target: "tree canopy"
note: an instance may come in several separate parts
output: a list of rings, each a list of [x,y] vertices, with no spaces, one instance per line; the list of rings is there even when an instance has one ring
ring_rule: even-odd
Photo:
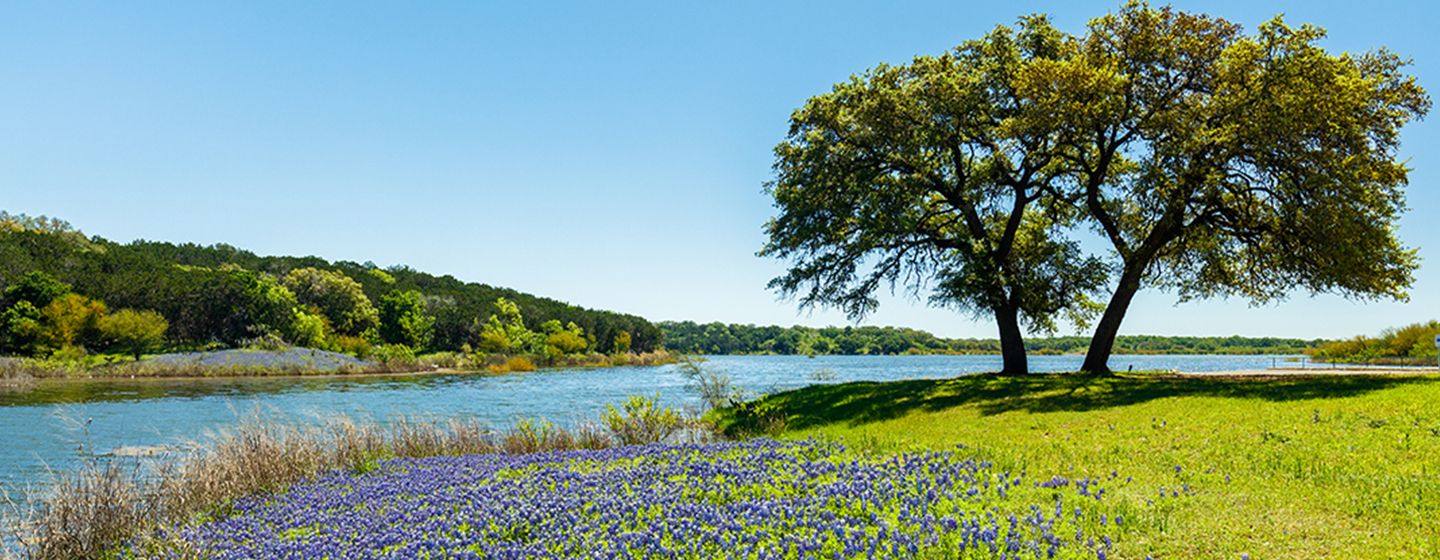
[[[379,326],[378,312],[365,293],[362,285],[341,272],[309,267],[292,269],[284,277],[284,285],[293,292],[301,305],[310,306],[326,319],[334,332],[344,335],[359,336]]]
[[[1250,33],[1223,19],[1134,2],[1092,21],[1083,35],[1061,33],[1042,16],[1029,16],[939,56],[919,56],[907,65],[881,65],[811,99],[792,115],[788,138],[776,148],[775,179],[769,186],[780,214],[769,222],[763,255],[791,260],[789,271],[769,284],[785,295],[800,295],[801,306],[833,305],[858,318],[875,308],[877,288],[901,286],[914,295],[929,288],[931,302],[995,316],[1008,372],[1024,372],[1021,323],[1036,331],[1052,331],[1058,317],[1083,325],[1100,308],[1089,297],[1108,284],[1112,290],[1091,342],[1084,369],[1103,373],[1130,301],[1143,286],[1172,290],[1183,299],[1236,295],[1264,304],[1300,289],[1362,298],[1403,297],[1418,261],[1395,236],[1395,222],[1403,210],[1407,169],[1397,156],[1400,127],[1428,112],[1430,100],[1398,56],[1383,49],[1359,54],[1330,54],[1318,44],[1325,32],[1314,26],[1291,27],[1279,16]],[[1110,255],[1086,255],[1074,239],[1089,228],[1111,245]]]
[[[142,354],[160,348],[164,341],[165,334],[168,328],[168,322],[158,313],[148,310],[121,309],[102,318],[99,325],[104,337],[115,347],[129,353],[139,360]]]
[[[801,306],[835,306],[857,319],[875,309],[877,289],[900,287],[917,296],[927,292],[932,302],[996,319],[1007,373],[1027,372],[1021,326],[1052,331],[1059,315],[1081,322],[1094,310],[1087,296],[1105,282],[1105,267],[1085,256],[1065,232],[1083,215],[1062,199],[1061,137],[1033,117],[1022,79],[1067,53],[1067,38],[1040,15],[1022,19],[1017,29],[1000,26],[984,37],[937,56],[920,56],[907,65],[881,65],[810,99],[792,115],[788,138],[775,148],[775,180],[767,188],[781,212],[765,226],[769,239],[760,254],[790,260],[790,270],[769,284],[785,295],[799,295]]]
[[[527,329],[537,330],[548,320],[575,324],[594,339],[593,350],[608,353],[623,332],[638,352],[653,351],[661,345],[661,331],[642,317],[580,307],[518,291],[429,274],[406,267],[379,268],[372,263],[332,262],[315,257],[261,256],[224,244],[206,246],[145,241],[120,244],[98,237],[88,238],[61,220],[0,213],[0,353],[41,354],[52,350],[42,309],[59,296],[73,292],[116,309],[152,310],[167,320],[166,341],[177,348],[195,348],[215,344],[237,346],[262,337],[277,336],[291,343],[360,353],[379,333],[366,334],[369,325],[379,326],[379,311],[373,303],[395,290],[418,292],[431,322],[422,334],[432,350],[461,350],[478,344],[481,320],[495,311],[496,299],[504,298],[524,306]]]
[[[1087,220],[1112,244],[1119,279],[1095,333],[1084,369],[1104,372],[1120,324],[1136,291],[1145,285],[1174,291],[1183,299],[1235,295],[1261,303],[1283,298],[1298,289],[1364,298],[1404,296],[1418,262],[1414,251],[1403,246],[1395,234],[1396,221],[1403,210],[1407,169],[1397,155],[1400,127],[1426,113],[1431,102],[1399,57],[1383,49],[1359,54],[1330,54],[1318,44],[1325,30],[1309,25],[1293,27],[1277,16],[1247,35],[1240,25],[1219,18],[1131,2],[1116,13],[1092,20],[1087,34],[1073,41],[1074,52],[1026,81],[1044,126],[1060,130],[1073,190],[1068,197],[1083,203]]]

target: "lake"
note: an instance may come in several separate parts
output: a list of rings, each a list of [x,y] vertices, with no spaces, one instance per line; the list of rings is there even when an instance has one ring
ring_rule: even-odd
[[[424,420],[472,417],[502,428],[521,418],[543,418],[562,424],[596,418],[608,403],[619,403],[632,394],[657,394],[670,406],[697,406],[699,401],[675,366],[556,370],[495,376],[479,374],[293,378],[233,378],[169,380],[40,381],[30,392],[0,392],[0,489],[15,494],[20,487],[46,482],[48,470],[68,470],[76,466],[82,449],[104,454],[123,448],[176,445],[202,438],[206,433],[255,415],[282,422],[313,423],[338,414],[381,421],[398,416]],[[708,359],[707,366],[728,373],[737,387],[749,394],[779,391],[817,383],[951,377],[1000,369],[1000,356],[716,356]],[[1110,360],[1114,369],[1178,369],[1184,371],[1217,371],[1265,368],[1284,356],[1119,356]],[[1080,367],[1081,355],[1030,357],[1032,371],[1072,371]]]

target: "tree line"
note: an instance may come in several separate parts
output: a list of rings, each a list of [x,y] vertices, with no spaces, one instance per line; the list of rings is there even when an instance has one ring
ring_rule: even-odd
[[[774,179],[766,187],[780,212],[764,226],[768,239],[760,254],[789,262],[769,286],[803,306],[835,307],[858,319],[875,310],[877,290],[890,288],[996,322],[1005,372],[1026,373],[1026,332],[1054,333],[1061,321],[1093,329],[1082,370],[1103,374],[1134,296],[1143,287],[1171,290],[1183,300],[1229,295],[1264,304],[1298,291],[1339,293],[1356,299],[1405,298],[1419,258],[1395,236],[1409,170],[1398,155],[1401,127],[1427,114],[1431,100],[1407,69],[1409,62],[1387,49],[1333,54],[1321,46],[1326,32],[1313,25],[1292,26],[1278,16],[1248,33],[1238,24],[1213,16],[1133,2],[1093,20],[1080,35],[1059,30],[1045,15],[1028,16],[941,54],[916,56],[910,63],[877,66],[807,100],[791,117],[788,136],[775,148]],[[1107,249],[1090,254],[1077,239],[1098,234]]]
[[[40,355],[76,345],[94,349],[118,349],[122,324],[131,332],[161,333],[162,342],[144,342],[142,350],[158,345],[187,349],[239,346],[267,339],[358,354],[377,344],[402,345],[416,352],[465,350],[545,354],[557,352],[652,352],[663,342],[658,327],[637,316],[587,309],[512,290],[423,273],[405,266],[381,268],[372,263],[332,262],[316,257],[260,256],[225,244],[207,246],[147,241],[121,243],[87,236],[59,219],[0,214],[0,353]]]
[[[1332,341],[1318,347],[1310,354],[1317,360],[1340,363],[1382,363],[1435,365],[1437,355],[1436,336],[1440,336],[1440,321],[1433,320],[1384,330],[1376,337],[1360,335],[1349,339]]]
[[[699,354],[864,355],[927,354],[1000,354],[1001,346],[999,339],[946,339],[918,329],[872,326],[848,327],[763,326],[714,323],[702,324],[691,321],[657,323],[664,334],[667,348],[684,353]],[[1140,336],[1117,336],[1116,352],[1128,354],[1299,354],[1315,348],[1325,341],[1264,337]],[[1082,352],[1089,346],[1089,337],[1066,336],[1027,339],[1027,352],[1045,354]]]

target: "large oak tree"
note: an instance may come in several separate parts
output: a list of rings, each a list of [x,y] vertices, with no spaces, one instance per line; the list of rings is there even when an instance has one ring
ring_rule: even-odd
[[[1014,32],[1004,27],[941,56],[919,57],[907,65],[878,67],[810,100],[792,116],[789,138],[776,149],[776,179],[769,188],[781,213],[768,224],[769,242],[760,254],[790,259],[789,272],[770,283],[785,295],[801,295],[802,306],[835,305],[856,318],[874,310],[876,289],[901,284],[913,295],[930,288],[932,301],[994,316],[999,327],[1006,372],[1025,372],[1022,326],[1053,330],[1057,316],[1086,319],[1092,291],[1118,272],[1082,369],[1103,373],[1132,297],[1144,286],[1173,290],[1183,299],[1236,295],[1260,303],[1281,299],[1298,289],[1364,298],[1404,297],[1418,260],[1394,235],[1408,170],[1397,156],[1400,127],[1428,112],[1430,100],[1393,53],[1330,54],[1317,44],[1325,32],[1313,26],[1290,27],[1277,17],[1248,36],[1240,26],[1218,18],[1132,3],[1093,22],[1079,38],[1056,31],[1043,16],[1026,17]],[[1070,236],[1088,225],[1114,248],[1111,262],[1086,256]]]
[[[1119,327],[1137,290],[1146,285],[1175,291],[1183,299],[1234,295],[1260,304],[1285,297],[1296,290],[1339,293],[1354,298],[1404,297],[1418,259],[1395,236],[1396,220],[1403,211],[1407,169],[1397,156],[1400,127],[1427,112],[1430,102],[1398,56],[1383,50],[1357,54],[1330,54],[1318,45],[1325,31],[1313,26],[1290,27],[1278,16],[1247,36],[1239,25],[1217,18],[1132,2],[1117,12],[1092,21],[1077,53],[1029,75],[1022,89],[1046,115],[1036,117],[1065,140],[1074,177],[1072,198],[1081,202],[1089,219],[1115,249],[1119,279],[1093,336],[1083,370],[1104,373]]]
[[[1057,196],[1066,177],[1060,141],[1054,131],[1035,127],[1029,102],[1018,88],[1033,66],[1049,64],[1074,51],[1074,44],[1042,17],[1023,18],[1017,29],[1003,27],[940,56],[922,56],[903,66],[882,65],[812,98],[792,115],[789,137],[776,148],[775,180],[768,188],[781,212],[765,226],[770,239],[760,254],[790,260],[790,270],[770,283],[785,296],[800,296],[801,306],[835,306],[857,319],[876,308],[876,290],[899,287],[916,297],[927,292],[932,302],[995,318],[998,325],[1005,373],[1027,372],[1022,326],[1048,331],[1064,313],[1080,319],[1091,307],[1085,295],[1105,282],[1105,268],[1086,257],[1063,232],[1080,217],[1075,208]]]

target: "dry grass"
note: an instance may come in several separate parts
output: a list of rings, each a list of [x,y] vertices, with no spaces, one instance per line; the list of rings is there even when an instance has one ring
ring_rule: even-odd
[[[371,364],[343,364],[335,368],[317,368],[305,363],[289,363],[269,365],[218,365],[194,363],[159,363],[151,361],[131,361],[105,362],[55,359],[11,358],[0,357],[0,390],[23,390],[31,387],[36,379],[73,378],[190,378],[373,374],[430,372],[439,370],[486,371],[493,373],[528,372],[537,370],[540,363],[550,368],[573,367],[655,366],[677,362],[676,355],[662,350],[637,354],[581,354],[557,357],[549,360],[539,356],[487,354],[468,354],[444,352],[420,356],[406,355],[370,356]]]
[[[34,386],[34,377],[23,365],[19,360],[0,358],[0,391],[28,389]]]
[[[63,475],[36,501],[39,506],[7,524],[10,535],[0,535],[21,546],[9,555],[34,560],[107,558],[128,541],[138,550],[166,549],[166,557],[173,557],[176,543],[162,542],[164,530],[200,518],[224,516],[241,497],[282,491],[302,480],[333,470],[368,472],[384,459],[495,453],[529,453],[568,449],[597,449],[619,444],[618,433],[588,422],[566,429],[544,421],[521,421],[507,430],[493,430],[474,420],[428,422],[400,419],[384,425],[338,418],[317,426],[302,427],[265,422],[253,417],[230,429],[214,434],[170,460],[146,466],[94,459],[77,472]],[[713,438],[700,422],[690,417],[687,430],[674,439],[705,441]],[[628,430],[622,421],[618,430]]]
[[[157,363],[148,361],[126,362],[96,366],[73,361],[11,358],[0,361],[0,386],[5,385],[9,379],[92,378],[167,378],[291,376],[409,372],[418,369],[434,369],[427,366],[415,366],[399,367],[392,363],[380,363],[368,365],[345,365],[332,369],[319,369],[303,364],[259,365],[216,365],[192,363]]]
[[[529,372],[537,369],[533,362],[527,357],[523,356],[514,356],[507,359],[501,363],[497,363],[487,366],[488,371],[498,374],[512,372]]]

